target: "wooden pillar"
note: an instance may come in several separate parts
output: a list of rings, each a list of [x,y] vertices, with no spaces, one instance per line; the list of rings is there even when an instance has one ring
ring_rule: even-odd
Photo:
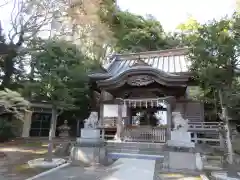
[[[124,123],[125,127],[127,125],[131,125],[131,112],[130,107],[127,107],[127,117],[125,119],[125,125]]]
[[[172,119],[172,111],[170,103],[168,101],[167,106],[167,129],[166,136],[166,140],[170,140],[171,138],[171,133]]]
[[[102,134],[101,132],[102,136],[102,138],[103,140],[105,135],[104,124],[104,111],[103,113],[104,107],[104,101],[103,103],[104,99],[104,91],[101,91],[99,102],[99,127],[101,128]]]
[[[219,137],[220,145],[219,143],[220,148],[224,149],[225,145],[224,146],[225,143],[224,138],[221,132],[219,133]]]

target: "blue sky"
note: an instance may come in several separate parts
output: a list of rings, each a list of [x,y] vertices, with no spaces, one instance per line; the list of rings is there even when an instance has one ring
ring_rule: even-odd
[[[118,0],[118,5],[124,10],[128,10],[133,13],[141,15],[151,14],[157,18],[161,23],[166,31],[173,31],[176,27],[180,23],[184,22],[191,16],[196,19],[200,22],[203,23],[214,18],[218,19],[228,14],[232,14],[235,8],[235,0]],[[7,23],[10,17],[12,7],[12,3],[2,8],[0,8],[0,18],[3,22],[5,29],[8,27]]]

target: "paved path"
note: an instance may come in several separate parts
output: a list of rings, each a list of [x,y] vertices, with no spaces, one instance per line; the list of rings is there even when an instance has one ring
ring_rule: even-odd
[[[101,179],[102,180],[115,180],[113,179],[122,180],[131,180],[135,179],[140,180],[153,180],[155,167],[155,160],[134,159],[133,159],[122,158],[118,160],[118,163],[121,163],[117,171],[116,171],[111,175],[105,178]]]
[[[118,160],[111,166],[107,167],[96,167],[84,168],[77,166],[72,166],[58,170],[47,175],[36,179],[35,180],[69,180],[124,180],[130,180],[134,179],[141,180],[153,180],[155,166],[155,162],[154,160],[132,159],[122,158]]]

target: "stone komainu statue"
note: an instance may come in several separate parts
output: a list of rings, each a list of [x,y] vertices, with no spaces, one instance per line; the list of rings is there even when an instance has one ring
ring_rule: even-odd
[[[172,120],[174,125],[174,129],[172,130],[184,131],[188,131],[189,126],[188,123],[188,119],[183,119],[183,118],[180,112],[173,112],[172,115]]]
[[[98,124],[98,112],[91,112],[88,118],[84,120],[84,128],[97,128]]]

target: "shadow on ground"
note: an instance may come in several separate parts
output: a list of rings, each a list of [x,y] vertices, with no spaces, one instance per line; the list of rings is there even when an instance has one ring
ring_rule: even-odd
[[[3,180],[22,180],[31,177],[40,173],[46,170],[47,169],[37,169],[29,168],[27,162],[32,159],[44,157],[47,152],[47,148],[46,143],[36,142],[37,143],[30,142],[32,143],[13,141],[9,142],[0,144],[0,179]]]

